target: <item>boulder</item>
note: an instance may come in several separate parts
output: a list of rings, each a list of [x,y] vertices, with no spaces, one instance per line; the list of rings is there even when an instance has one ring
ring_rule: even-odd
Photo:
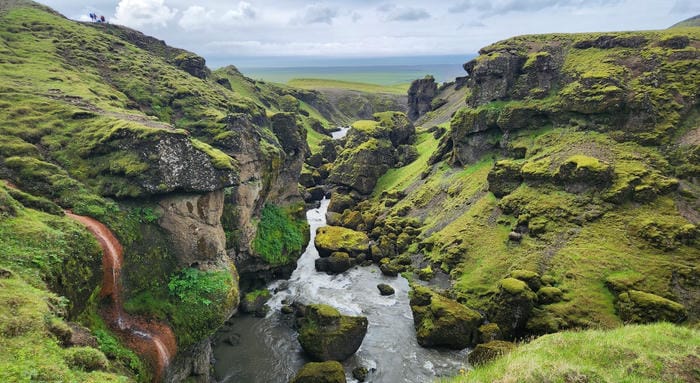
[[[425,347],[445,347],[455,349],[462,349],[476,344],[479,339],[478,327],[483,323],[483,316],[478,312],[436,293],[425,286],[413,285],[410,295],[410,301],[418,343]]]
[[[634,290],[630,290],[619,295],[617,301],[617,310],[620,317],[624,322],[643,323],[648,323],[658,321],[666,321],[674,323],[678,323],[684,321],[687,317],[687,309],[681,304],[660,296],[650,293]]]
[[[537,298],[537,296],[526,283],[521,280],[510,277],[502,280],[499,284],[499,291],[492,299],[490,308],[488,314],[490,320],[498,325],[506,339],[510,339],[523,335],[527,322],[530,317]]]
[[[478,332],[479,330],[479,343],[487,343],[496,340],[502,340],[502,335],[501,331],[499,327],[496,323],[488,323],[479,327]]]
[[[559,288],[550,286],[546,286],[541,288],[537,291],[538,301],[541,304],[549,304],[558,302],[562,300],[563,296],[563,292]]]
[[[495,340],[484,344],[478,344],[468,356],[468,360],[471,365],[475,366],[486,363],[515,349],[516,345],[511,342]]]
[[[385,296],[392,295],[396,292],[395,291],[393,287],[387,284],[378,284],[377,287],[380,293],[380,295]]]
[[[269,309],[265,303],[271,298],[271,294],[269,290],[265,289],[260,289],[262,290],[257,290],[247,293],[243,298],[240,303],[240,309],[242,313],[254,314],[259,317],[264,317]]]
[[[348,254],[344,252],[333,252],[329,257],[323,258],[319,258],[315,260],[315,267],[317,271],[322,272],[326,272],[330,274],[336,274],[341,273],[347,270],[352,267],[354,263]]]
[[[489,189],[495,196],[500,198],[514,191],[523,181],[520,171],[522,164],[511,160],[502,160],[497,162],[488,174],[487,178],[489,185]]]
[[[361,253],[368,253],[370,241],[365,233],[360,232],[345,228],[336,226],[326,226],[317,229],[314,245],[318,249],[320,257],[327,257],[336,252],[343,252],[353,255],[357,255]]]
[[[360,346],[367,332],[368,321],[366,317],[341,315],[336,309],[327,305],[318,304],[306,306],[302,311],[303,316],[298,319],[299,329],[298,340],[305,352],[313,359],[319,361],[327,361],[331,360],[342,361],[353,355]]]
[[[328,361],[326,362],[311,362],[304,365],[290,382],[293,383],[345,383],[346,379],[342,365],[336,361]]]
[[[367,376],[369,372],[367,368],[363,367],[358,367],[352,370],[352,376],[360,382],[364,382],[367,378]]]

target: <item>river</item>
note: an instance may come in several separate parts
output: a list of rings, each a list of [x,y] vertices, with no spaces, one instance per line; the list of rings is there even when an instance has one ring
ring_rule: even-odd
[[[459,351],[429,349],[419,346],[416,340],[408,295],[409,285],[403,277],[385,277],[375,265],[364,267],[356,267],[337,276],[316,272],[313,262],[320,256],[313,244],[317,227],[326,226],[325,216],[329,201],[325,198],[318,208],[307,211],[307,217],[310,227],[311,239],[305,251],[298,261],[296,269],[288,281],[275,281],[268,286],[274,295],[268,303],[271,309],[267,317],[239,316],[232,318],[229,325],[218,332],[215,337],[214,356],[216,361],[214,367],[217,381],[225,383],[287,383],[308,360],[296,339],[296,333],[290,326],[288,317],[279,312],[283,301],[299,301],[303,303],[324,303],[336,307],[342,314],[367,316],[369,323],[368,332],[358,352],[343,363],[349,383],[355,381],[350,373],[354,367],[362,366],[373,370],[368,376],[367,382],[386,383],[411,382],[419,383],[435,381],[436,377],[458,374],[459,370],[467,368],[467,349]],[[395,295],[385,297],[380,295],[376,286],[380,283],[390,284],[396,291]]]

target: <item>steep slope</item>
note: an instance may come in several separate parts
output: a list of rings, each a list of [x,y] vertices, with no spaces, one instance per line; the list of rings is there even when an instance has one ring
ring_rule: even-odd
[[[700,304],[698,232],[698,90],[700,86],[700,35],[695,27],[664,31],[594,34],[520,36],[483,48],[478,58],[464,65],[468,73],[465,106],[454,114],[450,123],[434,128],[431,118],[441,113],[440,108],[426,115],[417,131],[415,162],[383,174],[369,198],[339,189],[330,202],[338,205],[336,223],[366,230],[375,243],[370,253],[388,275],[408,269],[420,278],[445,287],[444,280],[449,275],[449,289],[443,293],[485,314],[487,320],[498,325],[496,333],[508,339],[581,327],[615,327],[625,323],[658,321],[697,322]]]
[[[695,27],[696,27],[700,26],[700,15],[699,15],[692,17],[678,23],[677,23],[670,27],[671,28]]]
[[[150,370],[120,346],[98,315],[105,306],[96,291],[100,280],[98,249],[86,231],[64,219],[63,209],[97,219],[112,229],[124,247],[122,282],[125,310],[142,318],[155,318],[172,326],[181,352],[171,363],[166,379],[183,380],[192,373],[207,381],[209,366],[209,336],[236,308],[238,301],[238,276],[234,262],[240,266],[261,265],[275,273],[278,268],[288,268],[300,254],[306,230],[301,220],[298,176],[308,151],[305,126],[309,117],[300,110],[276,110],[259,104],[266,94],[258,88],[245,95],[215,81],[202,58],[121,26],[76,23],[30,1],[0,1],[0,179],[6,180],[2,189],[11,197],[1,199],[0,227],[9,232],[58,239],[24,248],[19,237],[3,236],[0,254],[0,267],[8,272],[14,289],[30,283],[47,297],[47,289],[67,298],[61,305],[67,309],[51,315],[82,323],[98,333],[99,348],[112,359],[114,369],[148,381]],[[264,236],[259,232],[280,227],[294,235],[277,238]],[[43,342],[59,344],[38,327],[34,334]],[[51,362],[31,359],[37,366],[37,380]],[[28,350],[29,343],[17,347],[7,363]],[[83,380],[70,372],[66,370],[65,380]],[[15,211],[23,217],[38,217],[17,221]],[[4,341],[15,335],[3,332]]]

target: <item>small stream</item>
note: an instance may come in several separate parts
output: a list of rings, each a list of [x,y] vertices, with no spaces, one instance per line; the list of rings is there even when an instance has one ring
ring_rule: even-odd
[[[219,331],[215,337],[215,375],[218,382],[273,383],[287,383],[308,360],[303,353],[289,322],[289,317],[279,313],[283,301],[299,301],[303,303],[325,303],[337,308],[342,314],[367,316],[369,323],[368,332],[358,352],[343,363],[349,383],[355,381],[350,373],[354,367],[363,366],[372,370],[366,381],[382,383],[415,382],[420,383],[433,381],[440,376],[457,375],[459,370],[467,367],[467,350],[457,351],[428,349],[420,347],[416,340],[408,297],[409,283],[403,278],[385,277],[376,266],[356,267],[337,276],[316,272],[313,261],[320,256],[313,244],[317,227],[326,226],[325,216],[329,201],[324,198],[319,208],[307,210],[307,218],[310,226],[311,240],[298,262],[297,267],[288,281],[277,281],[270,284],[269,289],[275,293],[268,303],[272,309],[265,319],[251,316],[239,316],[231,319],[231,325]],[[378,283],[387,283],[396,289],[396,294],[388,297],[380,296],[377,287]]]

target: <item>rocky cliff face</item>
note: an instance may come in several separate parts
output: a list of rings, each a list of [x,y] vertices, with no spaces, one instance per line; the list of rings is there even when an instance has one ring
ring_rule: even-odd
[[[408,111],[407,116],[411,121],[415,121],[424,114],[432,110],[432,102],[438,92],[438,88],[433,77],[428,75],[426,78],[413,81],[408,91]]]
[[[241,84],[213,80],[202,58],[130,29],[112,25],[90,25],[74,22],[26,0],[0,5],[0,35],[18,37],[0,46],[0,87],[9,91],[0,95],[0,177],[10,183],[31,214],[48,214],[44,221],[60,220],[64,208],[96,219],[108,225],[125,247],[122,282],[125,311],[139,317],[154,317],[171,325],[181,353],[174,361],[168,378],[177,381],[193,374],[208,380],[207,338],[232,314],[238,303],[238,274],[233,261],[261,259],[253,245],[261,213],[268,204],[281,211],[301,201],[296,180],[308,151],[305,126],[307,116],[267,111],[278,106],[276,88],[251,88],[249,98],[232,90]],[[95,286],[96,249],[80,242],[79,256],[66,258],[71,271],[49,263],[19,265],[18,275],[43,275],[77,303],[68,315],[74,320],[81,311],[90,311],[85,317],[95,317],[102,306],[99,299],[90,299]],[[147,368],[135,358],[111,360],[120,371],[129,371],[147,380]],[[75,241],[56,240],[47,245],[54,254],[69,252]],[[0,207],[0,231],[12,223],[5,219],[3,202]],[[79,229],[57,223],[49,225],[62,233]],[[302,237],[302,227],[293,225],[287,228]],[[74,375],[64,375],[63,380],[85,380]],[[85,281],[75,284],[68,279],[80,277]],[[2,268],[9,261],[0,255]],[[269,259],[276,257],[266,248]],[[7,254],[4,242],[0,253]],[[36,78],[52,79],[40,83]]]

